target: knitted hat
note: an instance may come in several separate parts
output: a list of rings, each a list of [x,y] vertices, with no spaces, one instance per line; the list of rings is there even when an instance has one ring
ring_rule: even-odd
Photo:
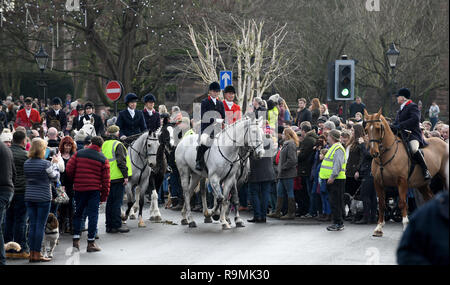
[[[115,125],[112,125],[107,128],[107,132],[110,134],[115,134],[120,131],[120,128],[119,127]]]
[[[336,130],[332,130],[327,134],[337,141],[340,141],[341,133],[340,131]]]
[[[5,128],[0,136],[0,141],[5,142],[12,142],[13,136],[13,135],[9,129],[7,128]]]
[[[190,121],[189,118],[185,117],[182,117],[181,122],[189,126],[190,125]]]

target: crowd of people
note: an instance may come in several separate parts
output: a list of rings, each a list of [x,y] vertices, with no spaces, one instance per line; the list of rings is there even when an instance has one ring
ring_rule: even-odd
[[[151,93],[143,97],[145,108],[137,111],[138,95],[130,93],[125,96],[126,108],[114,118],[108,109],[97,110],[92,102],[72,101],[70,94],[64,103],[60,98],[52,99],[50,109],[37,99],[21,96],[15,100],[10,95],[0,105],[0,159],[4,166],[0,170],[0,264],[5,264],[7,258],[23,258],[35,262],[50,261],[51,257],[41,250],[49,212],[58,217],[60,234],[73,234],[73,247],[79,249],[82,229],[88,230],[87,252],[101,251],[95,241],[99,237],[97,227],[100,203],[106,202],[106,233],[124,233],[130,231],[122,222],[120,217],[125,187],[131,174],[131,164],[125,141],[148,130],[155,131],[168,122],[184,130],[178,139],[194,134],[202,134],[209,124],[192,120],[174,106],[170,115],[164,104],[155,109],[156,99]],[[366,107],[358,97],[349,109],[349,119],[344,121],[342,109],[336,116],[329,113],[327,105],[314,98],[309,102],[304,98],[298,99],[298,108],[293,115],[282,96],[276,94],[265,100],[255,97],[247,112],[252,113],[257,117],[266,114],[264,130],[266,136],[274,141],[273,149],[266,149],[271,154],[259,159],[250,157],[250,167],[247,182],[239,189],[240,211],[253,209],[253,217],[249,223],[266,223],[268,218],[290,220],[297,217],[332,223],[326,228],[331,231],[343,230],[344,219],[359,224],[377,223],[377,200],[371,172],[372,157],[369,152],[369,139],[364,127],[364,111]],[[224,100],[220,99],[220,86],[215,82],[209,87],[208,98],[202,101],[202,115],[208,110],[215,110],[224,118],[224,124],[231,124],[242,118],[240,106],[235,103],[235,90],[231,85],[224,90]],[[161,203],[170,194],[170,208],[179,210],[183,204],[182,189],[174,157],[168,157],[171,170],[166,176],[159,193]],[[438,137],[448,142],[449,126],[438,120],[440,110],[434,102],[429,111],[429,120],[420,124],[424,137]],[[350,206],[344,197],[357,198],[363,201],[363,216],[359,219],[344,207]],[[196,169],[201,170],[205,167],[202,155],[208,148],[202,144],[198,150]],[[88,121],[95,127],[95,137],[80,131]],[[4,251],[4,243],[17,242],[21,250]],[[194,201],[194,209],[201,211],[200,200],[198,196]],[[69,203],[57,203],[66,193]],[[438,185],[434,191],[443,190]],[[412,188],[410,198],[415,198]]]

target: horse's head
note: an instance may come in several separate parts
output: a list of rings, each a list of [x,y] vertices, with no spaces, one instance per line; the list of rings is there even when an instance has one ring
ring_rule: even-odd
[[[248,137],[246,143],[252,150],[253,154],[256,158],[260,158],[265,154],[263,136],[264,136],[263,127],[264,119],[265,118],[261,117],[258,119],[252,119],[250,120],[250,124],[248,132]]]
[[[59,120],[55,117],[51,116],[48,116],[46,119],[47,123],[47,127],[49,128],[54,127],[58,132],[61,131],[61,124]]]
[[[365,115],[364,120],[366,126],[365,129],[369,137],[370,154],[375,158],[380,157],[380,150],[382,142],[384,138],[385,132],[386,131],[383,122],[382,109],[380,109],[378,113],[370,115],[368,114],[367,110],[364,110]]]
[[[157,156],[159,145],[159,141],[156,133],[154,132],[148,132],[148,134],[145,144],[146,142],[146,154],[149,166],[152,168],[157,165]]]
[[[165,146],[165,147],[169,149],[173,149],[175,146],[174,132],[174,128],[173,125],[169,124],[167,124],[162,127],[161,127],[158,133],[158,136],[160,144]]]
[[[84,123],[83,127],[81,129],[88,135],[92,137],[96,136],[96,133],[94,125],[92,123],[92,119],[91,121],[83,119]]]

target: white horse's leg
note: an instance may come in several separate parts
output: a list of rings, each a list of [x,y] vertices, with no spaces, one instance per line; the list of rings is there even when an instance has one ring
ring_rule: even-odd
[[[191,174],[190,174],[188,170],[183,170],[188,166],[181,166],[181,164],[178,168],[179,170],[181,183],[183,190],[183,194],[185,198],[184,204],[181,212],[182,216],[181,224],[183,225],[187,225],[188,223],[187,216],[186,218],[187,210],[186,205],[190,203],[189,198],[188,200],[189,194],[189,179]]]
[[[200,187],[202,203],[203,213],[205,217],[204,222],[207,223],[212,223],[212,221],[211,217],[212,213],[208,208],[207,203],[207,198],[206,200],[207,194],[207,188],[205,184],[205,179],[201,179],[200,182]]]
[[[239,208],[239,204],[238,191],[236,185],[233,186],[232,195],[232,203],[235,209],[235,221],[236,227],[245,227],[243,220],[240,218],[240,214],[238,208]]]
[[[189,224],[189,227],[193,228],[197,227],[195,222],[193,219],[192,215],[190,202],[193,196],[195,189],[198,184],[201,177],[200,176],[193,173],[189,184],[188,191],[187,195],[183,195],[185,196],[185,203],[187,219]]]
[[[231,229],[231,227],[228,221],[227,220],[226,213],[228,209],[229,205],[230,197],[230,191],[233,185],[229,185],[226,180],[224,183],[224,192],[223,194],[224,198],[221,203],[222,205],[220,213],[220,222],[222,225],[222,229],[225,230]]]
[[[220,214],[222,210],[223,202],[227,196],[224,197],[224,194],[222,194],[222,188],[220,184],[220,178],[219,178],[215,175],[213,175],[210,179],[209,181],[211,186],[213,190],[214,202],[214,207],[212,211],[213,213],[213,219],[216,220],[220,219]]]
[[[161,222],[162,218],[161,219],[161,214],[159,210],[158,203],[158,195],[156,189],[154,189],[152,190],[151,199],[151,207],[150,216],[150,220],[154,222]]]
[[[134,197],[134,202],[130,210],[130,215],[129,213],[130,220],[135,220],[136,218],[136,213],[138,209],[138,205],[140,196],[140,191],[142,191],[142,189],[140,189],[139,185],[136,185],[134,188],[132,187],[131,191]]]

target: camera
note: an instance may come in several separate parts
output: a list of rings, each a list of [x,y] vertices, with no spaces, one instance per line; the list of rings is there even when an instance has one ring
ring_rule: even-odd
[[[50,148],[49,151],[49,156],[50,158],[58,154],[58,152],[59,152],[57,148]]]

